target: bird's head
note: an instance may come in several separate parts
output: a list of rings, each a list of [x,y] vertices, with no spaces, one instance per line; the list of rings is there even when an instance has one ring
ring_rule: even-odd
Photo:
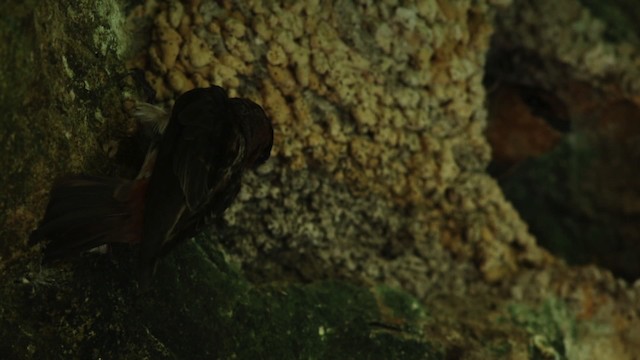
[[[245,167],[255,168],[267,161],[270,155],[273,144],[273,139],[274,135],[271,121],[266,115],[264,111],[259,105],[248,99],[232,98],[230,100],[231,106],[235,114],[240,120],[243,131],[246,141],[246,148]]]

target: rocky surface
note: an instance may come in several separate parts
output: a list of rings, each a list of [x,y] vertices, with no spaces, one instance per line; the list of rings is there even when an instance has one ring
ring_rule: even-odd
[[[638,53],[635,29],[630,26],[628,36],[612,37],[612,20],[618,25],[625,23],[611,18],[612,12],[593,7],[595,16],[577,2],[568,1],[530,6],[523,2],[519,15],[510,9],[498,22],[500,30],[494,40],[493,55],[488,65],[489,73],[496,73],[495,88],[490,97],[496,119],[489,128],[490,138],[498,151],[496,159],[514,159],[515,152],[509,153],[499,150],[509,148],[508,143],[519,142],[519,166],[501,179],[505,194],[518,209],[541,244],[572,263],[597,263],[632,282],[640,276],[640,187],[640,169],[632,164],[640,163],[640,104],[638,96]],[[558,13],[559,20],[549,26],[534,19],[546,13]],[[515,86],[506,84],[516,81],[529,90],[510,91],[508,96],[501,95]],[[569,131],[559,132],[551,126],[561,121]],[[518,108],[511,106],[519,101],[530,105]],[[516,109],[519,121],[503,121],[515,115]],[[562,33],[560,24],[575,31]],[[536,108],[527,116],[525,108]],[[500,137],[507,133],[514,134],[513,138]],[[620,3],[619,11],[626,8]],[[519,129],[513,129],[519,123]]]
[[[105,1],[98,11],[63,1],[4,6],[19,20],[3,20],[1,29],[10,62],[3,62],[2,87],[19,89],[0,102],[11,116],[2,121],[5,173],[1,183],[9,190],[2,198],[3,221],[0,353],[15,357],[198,358],[251,358],[259,354],[281,358],[333,358],[339,353],[348,358],[504,358],[633,359],[640,348],[640,290],[595,267],[571,268],[541,249],[494,179],[485,172],[491,153],[484,135],[487,115],[483,75],[495,18],[501,44],[517,43],[562,67],[521,68],[539,86],[546,89],[558,68],[595,87],[607,76],[631,102],[637,100],[639,76],[634,74],[635,47],[621,43],[613,45],[605,40],[601,23],[576,1],[513,1],[388,1],[278,2],[192,1],[128,5]],[[131,99],[146,99],[144,84],[127,75],[133,69],[142,70],[158,101],[168,107],[177,95],[193,87],[217,84],[262,105],[274,122],[276,138],[273,156],[265,167],[246,176],[243,190],[220,227],[182,246],[161,264],[153,292],[139,295],[131,278],[131,249],[117,249],[111,257],[88,255],[41,270],[37,249],[27,249],[24,239],[42,212],[49,183],[60,174],[72,171],[126,175],[135,160],[121,161],[136,149],[128,141],[136,125],[125,111]],[[39,31],[16,38],[15,30],[33,27]],[[44,78],[52,85],[47,90],[31,85]],[[548,30],[527,33],[532,24]],[[125,30],[125,16],[136,30]],[[11,75],[14,67],[26,76]]]

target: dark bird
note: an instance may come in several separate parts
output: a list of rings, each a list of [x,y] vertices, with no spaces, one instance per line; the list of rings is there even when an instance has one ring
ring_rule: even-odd
[[[132,180],[82,175],[77,175],[61,179],[54,184],[44,218],[30,237],[30,243],[34,244],[49,239],[44,250],[44,263],[110,243],[139,244],[139,271],[141,286],[146,286],[153,274],[157,260],[182,241],[194,236],[205,228],[231,204],[240,189],[243,172],[247,169],[257,167],[269,158],[273,142],[272,124],[260,106],[247,99],[229,98],[222,88],[213,86],[189,91],[177,98],[169,119],[160,120],[156,123],[158,138],[151,146],[137,178]],[[152,115],[161,119],[162,112]]]

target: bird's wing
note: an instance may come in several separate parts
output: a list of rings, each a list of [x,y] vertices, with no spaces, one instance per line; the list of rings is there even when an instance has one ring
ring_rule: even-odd
[[[238,131],[238,127],[229,110],[227,95],[222,88],[215,87],[204,89],[196,89],[183,95],[176,104],[173,115],[175,124],[180,130],[173,147],[173,170],[179,182],[184,194],[187,206],[192,213],[205,204],[211,195],[212,190],[220,184],[220,179],[225,176],[224,171],[241,156],[241,140]]]

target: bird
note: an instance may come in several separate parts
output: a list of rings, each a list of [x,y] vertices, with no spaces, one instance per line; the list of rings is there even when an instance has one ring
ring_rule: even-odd
[[[138,277],[141,287],[147,287],[153,276],[158,260],[180,243],[196,235],[212,224],[232,203],[240,190],[243,173],[266,162],[270,156],[274,137],[272,123],[262,108],[253,101],[242,98],[229,98],[224,88],[213,86],[189,90],[177,98],[169,116],[151,105],[139,107],[139,112],[144,122],[152,123],[154,137],[138,175],[134,180],[81,174],[66,176],[54,182],[44,216],[36,229],[30,234],[29,243],[33,245],[46,241],[42,262],[47,263],[74,255],[97,247],[114,243],[134,244],[138,246]]]

